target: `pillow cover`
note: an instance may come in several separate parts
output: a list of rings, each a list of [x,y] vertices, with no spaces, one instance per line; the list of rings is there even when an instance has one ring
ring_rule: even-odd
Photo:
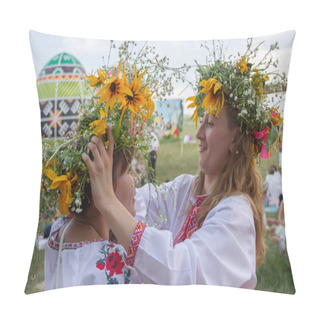
[[[44,142],[43,147],[56,144],[68,134],[77,130],[81,106],[89,104],[95,94],[86,83],[86,75],[90,75],[89,82],[102,77],[97,71],[104,65],[112,66],[107,76],[116,76],[116,72],[122,72],[118,61],[122,61],[134,73],[133,64],[140,64],[140,70],[148,69],[147,74],[153,85],[153,97],[156,116],[152,119],[157,125],[154,133],[158,142],[153,150],[154,160],[150,163],[160,183],[172,180],[181,174],[196,174],[198,166],[198,153],[196,139],[196,129],[193,122],[202,112],[198,110],[195,114],[188,97],[194,96],[198,80],[195,70],[204,70],[199,66],[210,66],[219,61],[238,61],[234,65],[240,77],[251,71],[252,88],[256,90],[255,96],[258,100],[262,90],[266,97],[267,107],[273,108],[274,112],[272,130],[268,131],[268,139],[274,131],[280,135],[274,149],[268,143],[267,135],[261,131],[259,150],[261,158],[257,166],[264,182],[263,190],[266,232],[264,237],[267,247],[264,261],[257,269],[257,290],[287,293],[293,294],[295,291],[286,244],[284,209],[284,198],[282,188],[282,151],[285,97],[291,52],[295,33],[292,31],[259,38],[198,41],[117,41],[70,38],[44,34],[30,30],[30,40],[37,80],[36,82],[41,114],[41,134]],[[121,245],[100,241],[81,241],[71,244],[65,243],[62,249],[78,261],[91,260],[92,264],[86,266],[80,282],[75,272],[80,272],[77,265],[62,270],[63,277],[69,279],[64,286],[118,283],[128,283],[137,276],[133,270],[124,270],[125,253]],[[37,237],[25,292],[32,293],[52,288],[48,283],[57,281],[44,268],[44,258],[53,265],[59,260],[59,244],[56,232],[69,218],[60,218],[63,209],[59,208],[58,192],[63,193],[56,188],[56,207],[52,207],[51,200],[41,196]],[[144,162],[134,158],[143,183],[147,178]],[[232,81],[232,74],[223,85],[228,91],[228,81]],[[52,185],[42,185],[42,195],[45,188],[52,189]],[[250,101],[251,91],[243,93]],[[182,154],[184,158],[183,162],[179,161]],[[53,253],[47,253],[48,246]]]

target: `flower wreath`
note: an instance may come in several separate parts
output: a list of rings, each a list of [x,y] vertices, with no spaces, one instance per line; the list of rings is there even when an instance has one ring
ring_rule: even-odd
[[[89,102],[81,107],[79,118],[79,123],[76,129],[66,135],[57,148],[54,147],[54,142],[48,139],[43,142],[43,158],[42,193],[46,195],[46,200],[54,207],[58,201],[60,214],[64,216],[69,214],[69,207],[73,213],[80,213],[82,202],[85,196],[85,190],[90,181],[88,169],[82,160],[81,156],[92,135],[100,137],[106,146],[109,144],[106,134],[106,129],[111,127],[115,142],[114,151],[134,147],[144,154],[146,160],[148,156],[147,152],[151,137],[148,133],[148,122],[151,118],[155,108],[151,92],[143,81],[143,77],[147,69],[138,74],[137,66],[135,66],[134,76],[130,75],[133,80],[129,82],[126,72],[125,63],[120,62],[117,71],[113,68],[104,67],[97,70],[97,75],[90,74],[86,76],[86,83],[94,90],[94,94]]]
[[[217,59],[214,52],[214,63],[205,65],[198,65],[197,71],[200,75],[200,79],[197,87],[197,95],[186,99],[192,103],[187,108],[195,108],[192,118],[197,125],[199,117],[203,117],[205,112],[218,116],[227,100],[230,106],[239,110],[238,117],[240,125],[240,130],[245,130],[250,136],[252,142],[253,154],[256,159],[267,159],[272,152],[272,148],[278,145],[279,139],[278,127],[282,122],[282,118],[278,107],[269,107],[267,104],[267,97],[266,84],[272,76],[275,81],[272,85],[282,88],[286,85],[286,77],[276,72],[268,72],[269,66],[277,67],[277,63],[269,55],[273,50],[278,49],[277,44],[270,46],[270,49],[262,59],[262,60],[254,64],[250,62],[256,58],[261,43],[254,49],[252,49],[252,39],[248,39],[246,53],[234,61],[230,60],[224,61],[221,57]]]
[[[172,94],[173,90],[172,79],[184,79],[186,74],[190,67],[186,65],[175,67],[169,66],[169,58],[165,56],[161,57],[156,52],[156,48],[151,46],[146,42],[139,45],[133,41],[124,41],[119,45],[110,40],[110,45],[107,63],[96,71],[85,77],[86,85],[92,92],[92,98],[87,102],[82,104],[79,113],[79,121],[73,130],[67,134],[61,141],[53,141],[50,137],[42,139],[42,147],[43,167],[41,183],[40,204],[40,212],[46,217],[56,215],[58,206],[61,215],[68,215],[70,210],[79,214],[82,210],[82,201],[86,195],[85,191],[90,181],[88,169],[82,160],[81,154],[86,151],[85,147],[92,135],[98,135],[108,146],[108,141],[105,133],[107,127],[111,128],[115,140],[114,153],[123,148],[124,154],[134,146],[135,152],[140,154],[146,163],[148,159],[148,146],[153,138],[150,134],[150,127],[158,125],[153,121],[155,105],[152,98],[162,99]],[[118,61],[123,61],[109,67],[110,58],[115,52],[118,56]]]

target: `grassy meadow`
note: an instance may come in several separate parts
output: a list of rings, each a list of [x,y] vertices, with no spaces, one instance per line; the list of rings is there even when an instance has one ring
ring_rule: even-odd
[[[257,273],[258,283],[256,289],[257,290],[294,294],[295,290],[291,270],[290,263],[287,255],[281,252],[276,244],[270,241],[266,235],[266,240],[267,250],[265,259],[262,265],[257,268]],[[198,169],[198,143],[182,145],[182,141],[161,144],[159,149],[156,166],[157,177],[161,183],[170,180],[183,173],[195,174]],[[33,255],[25,293],[32,293],[44,290],[44,274],[43,269],[44,251],[39,251],[35,248]],[[278,166],[278,154],[274,153],[272,158],[262,161],[259,166],[260,171],[263,179],[265,179],[266,173],[271,164]],[[186,134],[192,134],[193,140],[195,140],[195,127],[191,121],[187,120],[184,124],[184,129],[182,136]],[[40,220],[38,231],[41,235],[47,222],[44,220]],[[267,217],[277,218],[276,213]]]

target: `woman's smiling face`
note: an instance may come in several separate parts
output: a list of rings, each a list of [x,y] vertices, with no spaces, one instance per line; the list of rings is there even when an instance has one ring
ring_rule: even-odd
[[[220,173],[229,153],[234,146],[234,138],[239,128],[236,128],[231,130],[228,125],[228,120],[225,108],[224,107],[217,118],[213,115],[205,114],[201,125],[197,132],[196,136],[199,141],[199,166],[206,175],[211,176],[215,176]]]

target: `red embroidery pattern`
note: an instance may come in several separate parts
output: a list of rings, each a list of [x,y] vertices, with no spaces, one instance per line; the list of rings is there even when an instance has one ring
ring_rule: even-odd
[[[189,239],[194,232],[198,229],[197,225],[199,216],[199,208],[201,204],[206,197],[207,196],[199,196],[197,197],[196,197],[193,205],[190,212],[185,221],[180,231],[175,239],[173,244],[174,246],[179,243],[182,242],[188,238]],[[200,229],[202,225],[201,223],[200,227]]]
[[[130,283],[130,277],[131,271],[126,268],[124,263],[126,256],[125,252],[122,252],[116,245],[112,243],[110,244],[104,244],[99,252],[102,254],[102,258],[96,261],[96,268],[100,270],[105,272],[106,277],[107,281],[107,284],[117,284],[122,283],[126,284]]]
[[[127,252],[127,256],[125,262],[127,266],[133,267],[137,250],[139,246],[141,239],[142,236],[146,227],[143,223],[139,222],[138,223],[132,236],[130,243],[129,248]]]
[[[64,250],[77,249],[82,247],[85,245],[97,242],[103,242],[106,240],[102,239],[98,239],[100,240],[85,241],[74,243],[63,243],[62,249]],[[52,249],[59,250],[59,242],[58,242],[54,240],[55,236],[51,238],[50,238],[48,242],[48,244]]]

